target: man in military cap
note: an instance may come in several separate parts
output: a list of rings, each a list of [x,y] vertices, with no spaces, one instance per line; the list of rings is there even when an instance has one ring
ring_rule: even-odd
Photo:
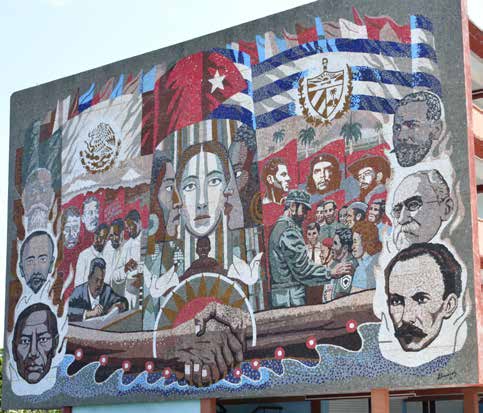
[[[315,264],[308,256],[303,236],[302,225],[310,208],[310,196],[307,192],[299,190],[292,190],[287,196],[283,215],[278,219],[273,228],[269,240],[269,262],[271,278],[271,288],[272,308],[278,308],[306,305],[305,286],[323,285],[329,283],[331,279],[340,277],[353,272],[352,265],[346,263],[337,265],[331,271],[325,266]]]

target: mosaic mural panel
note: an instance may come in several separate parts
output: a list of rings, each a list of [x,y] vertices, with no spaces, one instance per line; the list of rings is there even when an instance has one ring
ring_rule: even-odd
[[[42,86],[13,96],[13,124],[11,160],[4,387],[4,406],[40,407],[208,397],[250,397],[331,393],[343,389],[360,392],[382,386],[397,389],[475,383],[478,379],[474,274],[471,239],[471,222],[460,20],[448,32],[440,3],[393,2],[360,2],[357,8],[343,2],[329,12],[323,1],[200,39],[204,47],[176,46],[130,60],[128,72],[119,73],[117,64],[56,82],[54,93]],[[459,17],[459,2],[448,1],[447,10]]]

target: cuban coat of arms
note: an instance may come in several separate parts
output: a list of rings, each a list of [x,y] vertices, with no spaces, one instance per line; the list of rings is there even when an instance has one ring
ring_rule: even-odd
[[[329,124],[334,119],[338,119],[349,110],[352,87],[352,75],[349,65],[337,71],[328,71],[328,58],[322,58],[323,72],[314,77],[304,77],[299,80],[299,99],[302,109],[302,113],[306,121],[316,126],[324,126]]]

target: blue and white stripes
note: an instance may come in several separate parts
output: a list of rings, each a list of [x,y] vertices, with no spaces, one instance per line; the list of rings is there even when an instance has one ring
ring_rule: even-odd
[[[250,56],[243,52],[231,49],[213,49],[212,51],[220,54],[233,61],[240,72],[247,85],[246,89],[232,96],[211,112],[208,118],[213,119],[228,119],[240,121],[254,128],[255,128],[255,121],[253,97],[252,68],[250,64]]]
[[[352,85],[350,110],[364,110],[392,115],[400,99],[410,93],[420,90],[429,90],[442,97],[442,92],[431,21],[423,16],[414,15],[409,18],[410,43],[367,38],[366,27],[348,21],[338,22],[342,35],[352,37],[327,38],[324,23],[318,18],[314,19],[317,40],[294,46],[294,39],[279,36],[272,32],[257,36],[255,40],[259,63],[251,65],[250,56],[236,47],[211,50],[231,60],[240,71],[247,84],[247,88],[226,100],[208,115],[208,119],[228,119],[237,120],[256,128],[268,127],[289,117],[301,114],[299,90],[299,83],[302,78],[315,77],[323,71],[321,59],[328,58],[328,71],[334,71],[350,69]],[[156,66],[141,76],[139,87],[141,93],[152,91],[159,74]],[[79,112],[90,106],[94,93],[94,84],[79,98]],[[126,77],[121,74],[110,95],[111,99],[122,95]]]
[[[299,80],[303,77],[315,77],[323,71],[322,59],[327,58],[329,62],[328,71],[335,71],[350,68],[352,78],[351,110],[362,110],[388,114],[393,114],[399,100],[408,94],[420,90],[430,90],[440,96],[442,92],[436,53],[434,47],[431,21],[421,16],[412,16],[410,20],[411,34],[411,43],[402,43],[390,41],[359,38],[355,39],[343,38],[321,39],[291,48],[266,59],[252,67],[253,83],[253,98],[257,128],[268,127],[292,116],[301,114],[299,103]],[[324,29],[319,21],[320,30]]]

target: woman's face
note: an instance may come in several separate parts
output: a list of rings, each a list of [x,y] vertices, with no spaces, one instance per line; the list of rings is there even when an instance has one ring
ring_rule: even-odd
[[[222,163],[218,156],[210,152],[205,152],[202,147],[201,152],[192,157],[187,163],[183,172],[179,190],[182,200],[182,214],[187,228],[189,232],[198,237],[209,235],[214,230],[220,219],[224,209],[225,199],[224,192],[227,185],[226,179],[223,170]]]
[[[179,195],[175,185],[175,173],[171,162],[167,162],[165,165],[165,173],[158,191],[157,198],[163,212],[163,216],[166,228],[166,233],[172,237],[176,236],[180,218],[180,209],[181,205],[179,199]]]

